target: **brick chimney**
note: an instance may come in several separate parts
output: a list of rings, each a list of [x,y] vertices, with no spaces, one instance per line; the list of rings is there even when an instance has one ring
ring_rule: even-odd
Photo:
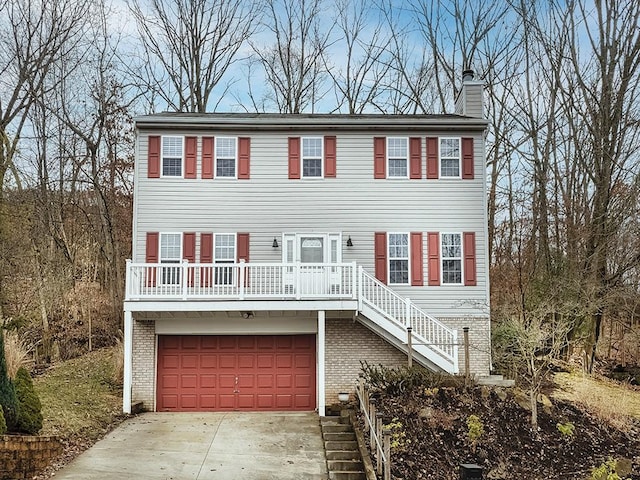
[[[475,75],[473,70],[468,69],[463,71],[462,76],[462,86],[455,102],[455,113],[461,115],[479,118],[484,118],[483,107],[483,82],[479,80],[475,80]]]

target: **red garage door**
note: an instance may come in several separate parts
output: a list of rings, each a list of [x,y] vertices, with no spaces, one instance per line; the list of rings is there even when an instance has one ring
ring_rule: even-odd
[[[157,411],[267,410],[314,410],[316,405],[315,356],[315,335],[288,335],[282,336],[159,336],[158,354]]]

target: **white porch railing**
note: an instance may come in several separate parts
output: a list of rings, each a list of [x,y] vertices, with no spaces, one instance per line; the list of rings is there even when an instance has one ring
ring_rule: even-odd
[[[458,346],[456,330],[448,327],[413,304],[409,298],[402,297],[367,272],[359,266],[358,283],[358,294],[359,308],[361,312],[363,303],[383,316],[389,321],[395,323],[406,331],[406,327],[411,327],[416,346],[425,345],[437,352],[443,357],[451,361],[453,370],[458,372]]]
[[[135,264],[127,261],[126,300],[234,300],[257,299],[336,299],[355,298],[356,272],[356,263],[324,264],[302,263],[289,264],[275,263],[233,263],[199,264],[186,262],[171,264]]]

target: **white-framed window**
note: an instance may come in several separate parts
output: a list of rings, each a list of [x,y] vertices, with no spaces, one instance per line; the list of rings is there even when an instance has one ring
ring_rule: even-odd
[[[462,284],[462,235],[459,233],[441,233],[441,240],[442,274],[442,284]]]
[[[160,233],[159,263],[164,264],[176,264],[176,266],[172,266],[162,267],[161,283],[167,285],[180,283],[180,270],[179,265],[182,259],[182,233]]]
[[[323,169],[323,137],[302,137],[301,150],[302,178],[322,178],[324,174]]]
[[[214,263],[219,264],[234,264],[236,261],[236,234],[214,234]],[[234,271],[233,267],[215,267],[215,284],[228,285],[234,284]]]
[[[388,233],[388,266],[389,284],[398,284],[409,285],[409,233]]]
[[[162,177],[183,177],[184,151],[184,138],[181,136],[161,136],[161,159]]]
[[[408,178],[408,137],[387,137],[387,178]]]
[[[440,178],[461,178],[461,139],[458,137],[441,137],[439,142],[440,164]]]
[[[215,137],[215,178],[237,178],[237,137]]]

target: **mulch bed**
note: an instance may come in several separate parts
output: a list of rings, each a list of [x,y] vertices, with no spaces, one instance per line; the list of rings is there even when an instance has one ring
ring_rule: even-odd
[[[622,479],[640,479],[640,422],[631,420],[626,431],[621,431],[605,423],[574,404],[555,402],[551,408],[538,404],[538,430],[531,427],[529,411],[520,404],[527,403],[507,389],[480,387],[446,387],[429,389],[417,387],[393,396],[378,395],[378,410],[384,414],[384,423],[396,425],[392,428],[392,478],[405,480],[422,479],[459,479],[459,464],[474,463],[483,467],[484,479],[508,479],[545,480],[549,479],[578,480],[590,479],[593,468],[599,466],[610,458],[622,460],[618,464]],[[475,443],[470,440],[467,422],[470,415],[479,416],[483,432]],[[573,435],[563,435],[556,425],[569,423],[575,426]]]

